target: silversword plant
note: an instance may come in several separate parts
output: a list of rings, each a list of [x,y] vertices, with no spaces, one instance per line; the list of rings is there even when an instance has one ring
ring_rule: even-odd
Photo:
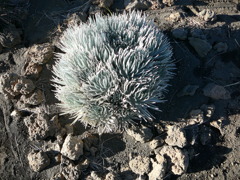
[[[53,81],[56,88],[55,94],[60,103],[63,114],[70,114],[76,121],[79,120],[85,125],[90,125],[99,129],[99,133],[114,131],[121,127],[125,127],[134,120],[151,120],[154,119],[148,109],[159,110],[156,104],[164,101],[163,96],[168,86],[168,82],[173,74],[174,65],[172,59],[172,51],[169,43],[167,39],[159,29],[154,25],[153,21],[149,20],[139,12],[134,11],[129,13],[124,13],[120,15],[104,16],[98,15],[93,19],[90,18],[88,23],[69,27],[64,33],[59,43],[59,47],[63,52],[56,55],[57,61],[53,69],[54,76]]]

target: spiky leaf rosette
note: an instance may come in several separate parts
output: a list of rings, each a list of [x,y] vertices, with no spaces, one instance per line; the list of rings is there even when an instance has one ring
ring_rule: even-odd
[[[113,131],[132,122],[133,119],[143,120],[152,120],[152,116],[148,109],[159,110],[155,104],[163,102],[163,94],[167,87],[169,79],[171,78],[174,65],[171,59],[172,53],[169,42],[163,34],[154,24],[139,12],[132,12],[128,14],[106,16],[96,15],[95,19],[90,19],[87,24],[82,24],[70,27],[65,31],[60,41],[59,47],[65,53],[58,53],[56,63],[53,70],[55,76],[53,80],[56,91],[56,97],[61,103],[59,104],[63,113],[72,115],[75,120],[79,120],[85,125],[89,125],[99,128],[99,133]]]

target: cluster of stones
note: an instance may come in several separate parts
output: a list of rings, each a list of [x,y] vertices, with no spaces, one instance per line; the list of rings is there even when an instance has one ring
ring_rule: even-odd
[[[220,119],[216,121],[210,121],[214,113],[215,107],[214,105],[207,105],[203,104],[199,109],[194,109],[189,112],[188,118],[183,120],[182,123],[176,123],[173,125],[167,125],[165,131],[167,135],[165,137],[160,134],[164,134],[164,131],[160,130],[158,135],[154,137],[154,136],[150,128],[143,126],[138,129],[133,127],[133,128],[126,130],[127,134],[131,136],[136,141],[140,143],[149,145],[150,149],[154,150],[154,157],[151,153],[151,156],[138,155],[134,157],[130,156],[129,166],[132,171],[137,174],[141,176],[147,177],[152,180],[158,180],[162,179],[169,174],[182,175],[187,171],[189,165],[189,161],[194,157],[194,152],[190,151],[188,147],[193,147],[199,144],[203,145],[208,145],[212,143],[212,136],[213,132],[212,128],[216,128],[221,131],[222,128]]]

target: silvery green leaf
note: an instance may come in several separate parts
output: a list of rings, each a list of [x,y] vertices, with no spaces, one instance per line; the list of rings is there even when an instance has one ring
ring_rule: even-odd
[[[167,89],[169,79],[173,76],[174,64],[172,60],[172,52],[170,44],[165,36],[154,24],[152,20],[147,20],[146,16],[140,12],[133,11],[133,12],[109,16],[103,16],[98,14],[95,18],[90,18],[88,23],[72,26],[65,30],[58,46],[64,52],[55,54],[57,61],[53,68],[53,72],[54,76],[53,81],[56,88],[55,93],[56,98],[60,101],[59,105],[63,114],[70,114],[76,121],[80,121],[85,125],[90,125],[98,128],[99,133],[114,131],[125,126],[129,123],[133,123],[133,120],[142,120],[150,121],[154,118],[149,109],[160,111],[156,104],[164,102],[164,94]]]

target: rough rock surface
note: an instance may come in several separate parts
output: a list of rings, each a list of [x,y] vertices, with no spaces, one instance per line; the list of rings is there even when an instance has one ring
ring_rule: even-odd
[[[121,180],[121,179],[117,174],[113,172],[110,172],[106,174],[105,179],[106,180]]]
[[[50,180],[62,180],[62,174],[60,173],[56,173],[53,177],[52,176]]]
[[[189,160],[187,152],[176,147],[166,146],[165,146],[160,150],[159,154],[163,156],[165,155],[169,157],[171,160],[172,165],[171,167],[171,171],[176,175],[180,175],[186,172],[189,164]]]
[[[49,151],[60,152],[61,149],[60,144],[55,141],[53,142],[49,141],[45,141],[42,148],[45,152]]]
[[[6,97],[11,98],[12,98],[20,94],[27,95],[31,93],[35,88],[35,86],[31,80],[13,73],[6,73],[0,77],[0,92],[4,94]]]
[[[109,8],[111,8],[109,7],[113,4],[114,0],[100,0],[100,7]]]
[[[26,61],[35,63],[39,64],[43,64],[46,63],[53,58],[54,47],[49,43],[45,43],[43,44],[36,44],[32,46],[27,50],[26,55],[28,60]]]
[[[153,10],[155,10],[161,8],[161,4],[160,1],[152,0],[148,0],[151,4],[151,5],[150,9]]]
[[[23,70],[24,71],[23,74],[27,76],[32,76],[30,77],[38,78],[43,68],[43,66],[42,65],[50,61],[53,57],[54,47],[49,43],[46,43],[42,44],[36,44],[27,49],[28,50],[24,53],[24,57],[26,58],[25,64]]]
[[[40,171],[47,167],[50,163],[50,160],[45,152],[42,151],[36,152],[33,151],[29,153],[27,158],[29,162],[29,165],[32,170],[36,172]]]
[[[90,175],[85,179],[88,180],[102,180],[102,179],[97,172],[93,171],[92,171]]]
[[[151,129],[148,128],[144,126],[141,126],[143,127],[136,129],[138,128],[133,127],[133,129],[129,129],[126,131],[128,135],[132,136],[135,140],[143,143],[149,141],[152,137],[153,135]]]
[[[175,0],[162,0],[162,3],[168,6],[173,6],[175,2]]]
[[[202,110],[200,109],[193,109],[195,110],[191,110],[189,114],[190,118],[188,121],[188,124],[191,125],[196,124],[200,124],[204,122],[204,114]]]
[[[205,40],[197,38],[191,37],[187,39],[189,39],[189,42],[193,47],[196,51],[200,57],[205,57],[212,48],[212,45]]]
[[[21,112],[15,109],[11,112],[10,116],[17,120],[19,120],[21,117]]]
[[[141,2],[141,1],[136,0],[132,2],[127,5],[125,9],[128,10],[135,10],[133,9],[138,10],[147,10],[149,8],[147,4],[145,2]]]
[[[83,156],[83,142],[81,138],[79,137],[81,136],[74,136],[70,134],[66,137],[66,138],[62,147],[61,151],[62,155],[66,156],[67,157],[72,160],[77,160],[82,154]]]
[[[89,167],[90,161],[89,159],[85,159],[82,163],[81,161],[79,165],[80,165],[80,170],[84,170],[83,171],[87,169]]]
[[[38,105],[42,103],[44,98],[43,92],[40,90],[36,90],[35,92],[29,95],[22,95],[20,99],[20,101],[22,101],[25,105],[29,106],[27,105],[34,105],[34,106]]]
[[[7,159],[8,155],[6,154],[5,150],[1,148],[0,151],[0,168],[3,168],[4,164]]]
[[[209,9],[206,9],[202,10],[200,13],[199,11],[199,15],[198,13],[199,17],[208,22],[209,21],[215,21],[217,18],[216,13],[213,11]]]
[[[200,107],[201,109],[204,113],[207,118],[211,118],[214,113],[215,109],[215,106],[213,104],[209,105],[204,104]]]
[[[162,180],[165,175],[167,166],[167,164],[163,156],[158,155],[158,157],[157,161],[155,161],[152,159],[151,158],[152,165],[152,169],[150,173],[148,174],[149,178],[149,180]]]
[[[174,126],[167,126],[167,136],[165,140],[166,143],[171,146],[177,146],[181,148],[184,148],[182,147],[186,146],[187,142],[186,135],[184,129],[181,128],[176,125],[172,125]]]
[[[177,12],[173,13],[172,13],[169,15],[170,16],[165,19],[168,20],[172,22],[177,22],[181,20],[181,13]]]
[[[226,90],[223,86],[217,85],[213,83],[210,83],[206,85],[203,90],[204,95],[213,99],[217,99],[216,100],[220,99],[227,100],[225,99],[230,99],[231,97],[229,91]]]
[[[50,136],[52,136],[59,130],[60,126],[58,122],[58,117],[56,116],[54,116],[51,120],[48,115],[44,113],[39,113],[37,114],[33,114],[29,116],[24,119],[24,122],[28,129],[29,137],[32,140],[39,140],[44,139]]]
[[[24,71],[24,75],[28,76],[31,75],[35,77],[39,77],[39,75],[41,72],[43,68],[42,65],[37,64],[39,63],[30,62],[28,63],[26,63],[25,66]]]
[[[62,166],[61,172],[63,176],[66,180],[78,180],[81,174],[80,165],[75,165],[72,163],[68,163],[68,165],[63,167]]]
[[[224,126],[223,119],[221,118],[215,121],[210,122],[210,125],[215,128],[219,130],[219,131],[223,136],[223,130]]]
[[[155,149],[162,145],[163,145],[164,141],[162,137],[160,136],[155,137],[153,140],[152,139],[149,143],[149,147],[152,149]]]
[[[67,19],[66,19],[64,23],[69,27],[70,27],[77,24],[78,25],[80,25],[80,23],[85,22],[86,22],[87,18],[87,14],[83,12],[75,12],[77,13],[70,14]]]
[[[138,156],[129,161],[129,165],[132,171],[137,174],[142,175],[146,174],[150,172],[150,168],[151,164],[150,166],[151,163],[150,158],[146,157]]]

